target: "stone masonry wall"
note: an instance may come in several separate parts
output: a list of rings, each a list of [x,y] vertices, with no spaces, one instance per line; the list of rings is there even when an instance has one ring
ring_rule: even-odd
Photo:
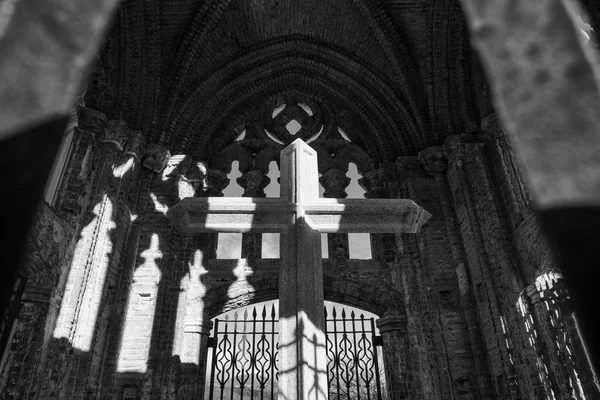
[[[145,143],[121,121],[109,121],[101,114],[84,108],[56,208],[42,204],[30,241],[30,252],[23,269],[28,277],[20,316],[0,380],[1,398],[48,399],[52,398],[193,399],[203,394],[207,342],[213,317],[226,310],[278,297],[278,260],[216,260],[216,234],[189,235],[173,229],[164,213],[186,196],[219,195],[227,181],[188,156],[171,156],[164,147]],[[418,235],[373,235],[374,261],[329,259],[324,262],[325,298],[366,309],[382,316],[380,324],[384,338],[386,364],[399,369],[387,371],[390,391],[396,397],[415,399],[544,399],[549,396],[593,399],[597,393],[569,307],[559,272],[527,207],[529,199],[508,146],[489,135],[463,134],[448,138],[444,146],[429,147],[414,157],[400,157],[395,164],[385,163],[364,177],[369,197],[411,198],[433,215]]]

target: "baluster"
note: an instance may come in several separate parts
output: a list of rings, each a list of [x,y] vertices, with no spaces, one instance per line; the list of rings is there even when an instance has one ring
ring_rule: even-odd
[[[323,196],[327,198],[346,198],[347,196],[346,189],[351,181],[346,175],[346,171],[336,168],[331,168],[324,173],[319,179],[319,181],[325,190]],[[329,258],[334,258],[341,262],[348,259],[349,255],[348,235],[343,233],[332,233],[328,235],[328,244]]]
[[[237,181],[244,190],[243,197],[265,197],[264,189],[270,182],[270,178],[262,171],[254,169],[247,172],[237,179]],[[260,259],[262,255],[262,233],[247,233],[242,235],[242,257],[251,260]]]

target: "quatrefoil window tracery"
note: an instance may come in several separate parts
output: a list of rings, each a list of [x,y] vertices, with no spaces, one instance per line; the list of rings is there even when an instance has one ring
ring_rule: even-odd
[[[323,126],[321,114],[317,107],[293,100],[289,100],[276,106],[272,109],[268,111],[268,116],[263,120],[265,128],[270,138],[282,144],[288,144],[298,138],[308,141],[320,132]]]

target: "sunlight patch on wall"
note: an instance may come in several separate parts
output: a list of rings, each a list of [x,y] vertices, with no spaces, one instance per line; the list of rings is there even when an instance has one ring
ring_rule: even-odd
[[[162,214],[166,214],[169,209],[169,208],[165,203],[161,203],[158,198],[154,193],[150,193],[150,196],[154,204],[155,210],[156,211],[162,213]]]
[[[157,234],[153,234],[149,248],[141,253],[141,257],[146,261],[137,268],[134,274],[129,297],[117,366],[117,372],[134,372],[145,373],[147,368],[156,303],[156,299],[161,273],[155,261],[163,256],[159,248],[159,238]]]
[[[123,178],[127,173],[128,172],[133,169],[134,165],[135,159],[134,157],[130,157],[127,161],[120,165],[115,167],[113,167],[113,173],[114,177],[119,178]]]
[[[70,340],[73,347],[82,351],[90,351],[97,317],[104,289],[104,284],[110,261],[109,256],[112,252],[112,243],[109,236],[111,230],[117,226],[112,220],[113,208],[112,202],[105,193],[102,201],[94,206],[93,212],[96,216],[81,232],[81,237],[77,244],[59,314],[53,336],[57,338],[66,338]]]
[[[227,291],[228,296],[231,300],[241,295],[249,295],[247,300],[251,300],[254,296],[255,288],[248,282],[247,277],[253,274],[254,272],[250,266],[247,263],[245,259],[239,259],[237,265],[233,270],[233,274],[236,278],[236,281],[231,284]]]
[[[203,252],[199,249],[195,251],[193,261],[188,263],[188,273],[181,279],[176,321],[176,327],[177,331],[174,336],[173,351],[173,356],[179,356],[182,363],[192,363],[197,365],[199,361],[199,336],[196,332],[201,332],[204,312],[204,297],[206,293],[206,287],[202,282],[201,277],[208,273],[203,264]],[[187,333],[192,332],[191,338]]]

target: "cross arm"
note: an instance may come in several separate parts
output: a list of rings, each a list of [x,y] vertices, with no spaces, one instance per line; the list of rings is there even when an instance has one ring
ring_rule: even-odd
[[[309,225],[314,229],[324,233],[346,232],[365,233],[417,233],[421,227],[432,215],[411,200],[401,199],[320,199],[314,203],[303,206]]]
[[[279,232],[291,225],[295,206],[283,202],[277,198],[227,198],[209,197],[207,198],[186,198],[168,211],[167,216],[174,226],[185,232],[233,232],[237,233],[256,232]]]

